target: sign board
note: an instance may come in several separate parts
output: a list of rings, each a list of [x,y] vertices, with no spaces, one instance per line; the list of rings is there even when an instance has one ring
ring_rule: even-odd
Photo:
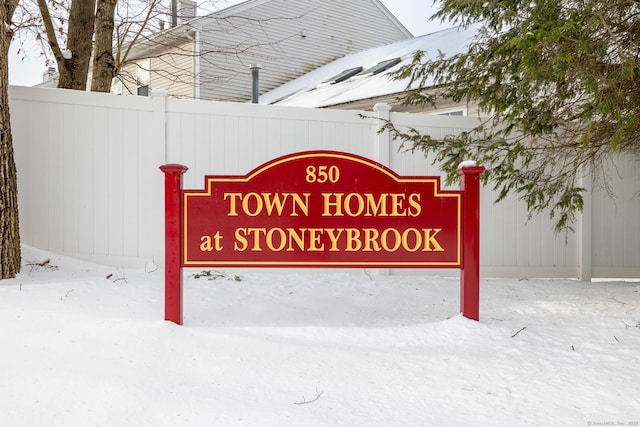
[[[469,243],[469,234],[478,234],[477,225],[464,226],[469,209],[469,191],[448,191],[440,189],[440,177],[401,177],[391,170],[371,160],[351,154],[329,151],[313,151],[292,154],[265,163],[244,176],[204,176],[204,189],[185,190],[181,189],[181,176],[187,168],[180,165],[167,165],[160,167],[165,174],[166,256],[166,300],[167,320],[182,322],[181,267],[291,267],[430,268],[463,268],[478,261],[465,248]],[[463,184],[467,175],[478,178],[484,167],[462,167]],[[477,220],[477,194],[475,207],[471,206]]]
[[[206,176],[203,190],[183,190],[183,267],[235,266],[342,267],[461,267],[461,227],[462,199],[460,191],[440,191],[440,177],[400,177],[387,168],[360,157],[338,153],[314,152],[297,154],[269,162],[243,177]]]

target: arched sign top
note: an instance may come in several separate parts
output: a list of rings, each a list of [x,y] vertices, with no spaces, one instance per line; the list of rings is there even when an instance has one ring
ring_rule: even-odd
[[[335,151],[318,151],[300,152],[280,157],[267,162],[257,167],[244,176],[223,175],[211,176],[205,176],[205,183],[211,180],[215,181],[222,180],[230,180],[242,182],[247,182],[260,177],[259,175],[274,168],[285,167],[289,163],[299,161],[307,162],[314,159],[334,159],[341,162],[347,161],[356,164],[360,164],[370,171],[376,171],[384,175],[397,182],[424,182],[425,179],[438,182],[439,188],[440,176],[400,176],[394,171],[379,163],[367,158],[353,154]]]

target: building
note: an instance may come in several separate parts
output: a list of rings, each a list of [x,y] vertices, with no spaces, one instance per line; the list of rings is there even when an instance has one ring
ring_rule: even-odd
[[[397,41],[410,39],[413,35],[377,0],[325,0],[321,2],[313,0],[249,0],[201,17],[196,17],[195,6],[182,0],[180,7],[189,13],[181,13],[181,20],[177,25],[134,45],[124,63],[121,76],[115,83],[112,91],[116,93],[145,95],[157,89],[164,89],[172,97],[241,102],[250,101],[252,94],[252,77],[251,66],[259,66],[259,89],[261,93],[267,92],[347,54]]]

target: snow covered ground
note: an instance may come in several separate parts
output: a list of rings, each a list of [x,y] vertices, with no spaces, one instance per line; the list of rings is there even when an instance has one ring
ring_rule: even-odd
[[[610,282],[592,283],[558,280],[481,280],[480,323],[459,316],[458,279],[406,276],[371,276],[361,269],[343,273],[298,270],[244,273],[235,281],[233,275],[213,280],[191,277],[185,279],[184,327],[163,321],[163,271],[122,270],[85,263],[25,247],[23,272],[15,279],[0,281],[0,364],[4,368],[0,385],[0,426],[551,426],[640,425],[640,283]]]

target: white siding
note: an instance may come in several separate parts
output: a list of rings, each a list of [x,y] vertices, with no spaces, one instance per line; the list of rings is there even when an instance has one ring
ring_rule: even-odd
[[[248,101],[251,97],[251,75],[248,65],[256,63],[262,66],[260,73],[260,92],[263,93],[346,54],[408,38],[408,34],[395,24],[370,0],[352,0],[347,2],[334,0],[320,2],[313,0],[270,0],[244,11],[235,13],[225,19],[213,18],[202,21],[201,48],[203,52],[211,52],[203,56],[201,63],[201,99],[232,101]]]
[[[171,94],[171,96],[178,98],[194,98],[194,93],[195,77],[193,64],[196,59],[194,55],[194,41],[187,41],[176,46],[169,48],[165,53],[150,58],[151,81],[150,84],[152,90],[164,90]]]

